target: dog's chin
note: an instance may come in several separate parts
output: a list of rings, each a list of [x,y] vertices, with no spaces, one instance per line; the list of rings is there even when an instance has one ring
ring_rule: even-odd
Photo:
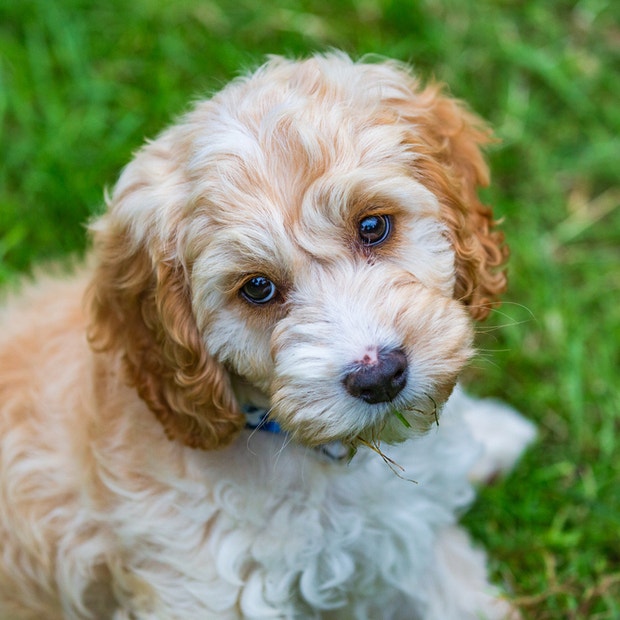
[[[329,415],[319,415],[311,413],[309,409],[304,412],[298,409],[293,417],[286,410],[286,403],[276,400],[271,409],[271,415],[292,438],[297,443],[311,447],[315,447],[337,441],[353,447],[364,445],[376,447],[382,444],[398,444],[415,437],[423,435],[439,423],[442,409],[454,387],[456,379],[426,392],[412,401],[399,401],[370,405],[350,399],[340,402],[341,408],[334,402],[329,409]]]
[[[378,445],[383,443],[388,444],[397,444],[427,433],[438,421],[442,405],[433,404],[431,408],[425,410],[417,409],[413,410],[399,409],[394,408],[386,414],[380,424],[368,428],[359,433],[353,440],[352,444],[363,444]]]

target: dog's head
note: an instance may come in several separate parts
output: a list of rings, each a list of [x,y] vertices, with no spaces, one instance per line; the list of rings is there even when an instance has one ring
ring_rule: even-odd
[[[489,132],[478,119],[434,85],[422,89],[406,68],[395,63],[365,64],[334,54],[297,62],[274,58],[250,76],[233,82],[211,100],[201,102],[177,124],[141,150],[122,175],[109,201],[109,211],[93,224],[97,268],[90,291],[90,337],[96,348],[120,351],[130,380],[171,436],[195,447],[211,448],[226,445],[245,424],[239,405],[253,402],[270,408],[272,416],[298,440],[311,446],[332,440],[403,439],[409,432],[427,430],[472,352],[472,319],[484,319],[504,287],[502,235],[493,230],[492,212],[478,201],[477,188],[489,179],[479,147],[489,141]]]

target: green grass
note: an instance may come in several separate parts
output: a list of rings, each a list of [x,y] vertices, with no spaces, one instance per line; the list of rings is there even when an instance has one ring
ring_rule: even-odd
[[[490,551],[494,573],[522,603],[526,619],[620,619],[620,396],[617,387],[620,361],[620,3],[611,0],[497,1],[294,0],[122,0],[22,0],[0,3],[0,281],[6,283],[38,262],[84,250],[84,222],[101,207],[103,192],[142,141],[160,130],[196,96],[219,88],[226,80],[270,53],[301,54],[334,46],[356,55],[373,52],[412,61],[422,76],[439,78],[493,124],[502,142],[489,153],[495,182],[485,195],[503,219],[512,252],[508,301],[480,331],[483,354],[467,375],[472,391],[499,396],[527,413],[540,428],[540,439],[511,477],[485,490],[465,521]]]

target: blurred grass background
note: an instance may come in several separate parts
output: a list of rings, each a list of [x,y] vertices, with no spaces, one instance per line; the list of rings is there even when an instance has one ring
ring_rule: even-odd
[[[526,619],[620,619],[620,396],[618,391],[620,320],[620,3],[610,0],[418,0],[106,0],[6,0],[0,3],[0,283],[6,284],[40,262],[84,251],[84,222],[102,207],[103,186],[110,186],[135,149],[186,109],[189,101],[217,89],[234,75],[259,63],[267,53],[300,55],[337,46],[356,56],[373,52],[412,62],[421,76],[439,78],[493,125],[502,141],[489,154],[495,183],[484,195],[502,218],[512,252],[509,293],[500,311],[480,329],[481,356],[467,374],[471,391],[498,396],[524,411],[539,425],[540,439],[511,477],[488,488],[464,520],[489,551],[495,577],[521,603]]]

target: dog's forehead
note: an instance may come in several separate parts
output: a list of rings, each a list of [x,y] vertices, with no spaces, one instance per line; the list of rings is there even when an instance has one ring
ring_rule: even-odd
[[[286,82],[257,84],[251,81],[232,85],[195,112],[192,118],[193,149],[189,169],[197,191],[205,202],[211,219],[230,231],[245,229],[261,230],[283,249],[292,231],[298,243],[308,238],[307,246],[318,250],[317,237],[322,239],[322,249],[327,257],[330,252],[330,233],[336,236],[346,216],[342,206],[348,203],[351,193],[375,180],[401,177],[411,168],[413,156],[405,136],[407,130],[393,110],[382,104],[379,89],[375,96],[354,98],[351,92],[329,88],[319,80],[324,89],[301,87],[289,77]]]

